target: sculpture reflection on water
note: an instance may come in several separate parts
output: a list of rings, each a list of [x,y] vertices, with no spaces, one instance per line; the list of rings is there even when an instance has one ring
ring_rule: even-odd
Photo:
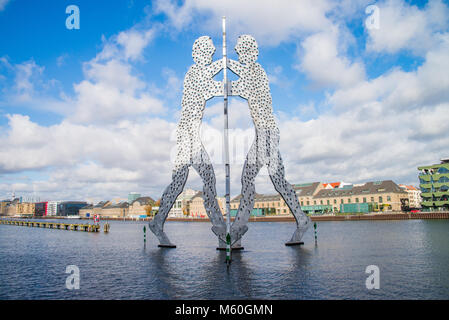
[[[231,240],[233,247],[239,247],[242,237],[248,230],[248,221],[254,205],[255,187],[255,178],[263,166],[267,166],[269,175],[274,187],[284,200],[296,220],[296,228],[290,241],[286,245],[302,244],[301,239],[310,225],[310,218],[302,211],[295,191],[285,178],[283,162],[279,150],[279,130],[273,114],[272,101],[267,74],[257,61],[258,55],[257,41],[250,35],[241,35],[235,48],[240,61],[227,60],[226,66],[240,78],[231,84],[228,95],[239,96],[248,101],[250,112],[255,128],[255,139],[246,157],[242,174],[242,195],[236,217],[231,227]],[[177,128],[177,153],[171,182],[162,195],[159,212],[148,225],[159,241],[161,247],[175,247],[164,232],[164,224],[168,214],[178,196],[182,191],[187,180],[190,165],[198,172],[204,184],[203,195],[206,212],[212,224],[212,230],[218,238],[220,248],[224,248],[226,239],[226,226],[216,198],[216,180],[212,164],[200,138],[200,127],[206,102],[213,97],[224,96],[224,82],[214,81],[213,77],[223,69],[223,58],[212,63],[212,56],[216,50],[210,37],[202,36],[194,42],[192,56],[195,64],[190,67],[184,79],[181,119]]]

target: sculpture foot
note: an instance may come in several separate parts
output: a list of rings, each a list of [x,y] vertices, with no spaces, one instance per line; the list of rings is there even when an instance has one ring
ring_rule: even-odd
[[[300,241],[298,242],[294,242],[288,241],[290,242],[286,242],[285,245],[288,246],[304,245],[304,242]]]
[[[160,243],[157,247],[172,248],[176,248],[176,245],[173,244],[162,229],[154,220],[153,220],[149,222],[149,228],[155,235],[158,239]]]
[[[297,227],[293,235],[292,236],[291,240],[286,243],[284,244],[288,246],[289,246],[305,244],[301,240],[304,234],[307,230],[311,222],[310,218],[308,217],[307,216],[307,221],[303,224]]]
[[[211,228],[213,232],[219,239],[219,241],[227,242],[226,241],[226,227],[225,225],[222,225],[218,226],[214,226]]]
[[[235,242],[235,243],[231,245],[231,249],[232,251],[236,251],[243,250],[244,248],[241,244],[241,239],[240,239]],[[225,251],[226,249],[226,242],[225,242],[220,239],[219,240],[219,244],[216,250]]]
[[[176,245],[172,244],[168,245],[170,244],[159,244],[158,247],[165,248],[176,248]]]
[[[243,226],[236,227],[233,229],[231,229],[231,236],[232,246],[234,246],[236,244],[240,244],[243,236],[248,230],[248,226],[247,225],[243,225]]]

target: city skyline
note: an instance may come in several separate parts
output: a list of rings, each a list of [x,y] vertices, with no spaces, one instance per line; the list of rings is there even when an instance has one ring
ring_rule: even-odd
[[[417,166],[435,163],[448,156],[449,102],[449,38],[448,27],[449,6],[447,1],[379,1],[375,3],[379,11],[379,29],[366,26],[368,1],[307,1],[297,2],[281,1],[274,9],[271,3],[257,2],[258,18],[252,16],[255,2],[230,1],[218,5],[205,1],[168,2],[124,1],[111,3],[104,1],[61,1],[57,4],[47,5],[16,0],[0,2],[0,76],[0,197],[9,198],[12,192],[56,199],[117,198],[133,191],[159,198],[170,179],[176,126],[179,118],[182,78],[192,62],[191,51],[194,40],[203,35],[210,35],[217,49],[213,60],[221,59],[220,18],[225,13],[228,23],[230,58],[237,59],[233,48],[239,34],[253,34],[260,47],[260,63],[268,72],[273,99],[273,107],[281,132],[280,146],[289,183],[349,181],[353,183],[391,179],[397,183],[419,185]],[[231,195],[239,194],[243,158],[254,136],[247,103],[234,97],[230,102],[231,153],[236,149],[231,160]],[[224,195],[224,165],[220,158],[223,107],[220,99],[213,99],[206,106],[202,140],[212,157],[217,179],[217,192]],[[67,5],[80,6],[80,30],[68,30],[65,25]],[[266,194],[275,193],[265,168],[256,180],[256,191]],[[186,186],[201,191],[201,183],[197,174],[192,171]]]

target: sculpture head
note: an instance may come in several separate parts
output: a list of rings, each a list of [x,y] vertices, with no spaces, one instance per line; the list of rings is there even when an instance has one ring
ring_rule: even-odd
[[[215,51],[216,50],[210,37],[208,36],[203,36],[194,41],[192,52],[192,56],[195,63],[199,65],[207,65],[211,63],[212,63],[212,57]]]
[[[259,52],[258,50],[258,46],[256,41],[253,36],[247,35],[241,35],[238,39],[235,49],[239,57],[239,62],[243,64],[253,63],[257,60]]]

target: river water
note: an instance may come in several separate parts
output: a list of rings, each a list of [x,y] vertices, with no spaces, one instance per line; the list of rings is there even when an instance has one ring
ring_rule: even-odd
[[[449,299],[449,220],[409,220],[405,221],[363,221],[319,222],[317,229],[318,240],[315,245],[313,228],[304,236],[305,246],[287,248],[284,244],[293,234],[294,223],[271,222],[251,222],[242,243],[246,250],[233,252],[231,268],[226,270],[225,253],[216,250],[217,241],[210,229],[210,223],[166,222],[165,230],[177,249],[162,249],[157,247],[157,240],[147,228],[147,245],[143,244],[143,222],[130,222],[112,221],[110,234],[92,233],[0,225],[0,299]],[[367,290],[365,283],[368,275],[365,270],[368,265],[377,265],[380,271],[380,289]],[[76,265],[80,272],[80,290],[66,289],[67,265]]]

